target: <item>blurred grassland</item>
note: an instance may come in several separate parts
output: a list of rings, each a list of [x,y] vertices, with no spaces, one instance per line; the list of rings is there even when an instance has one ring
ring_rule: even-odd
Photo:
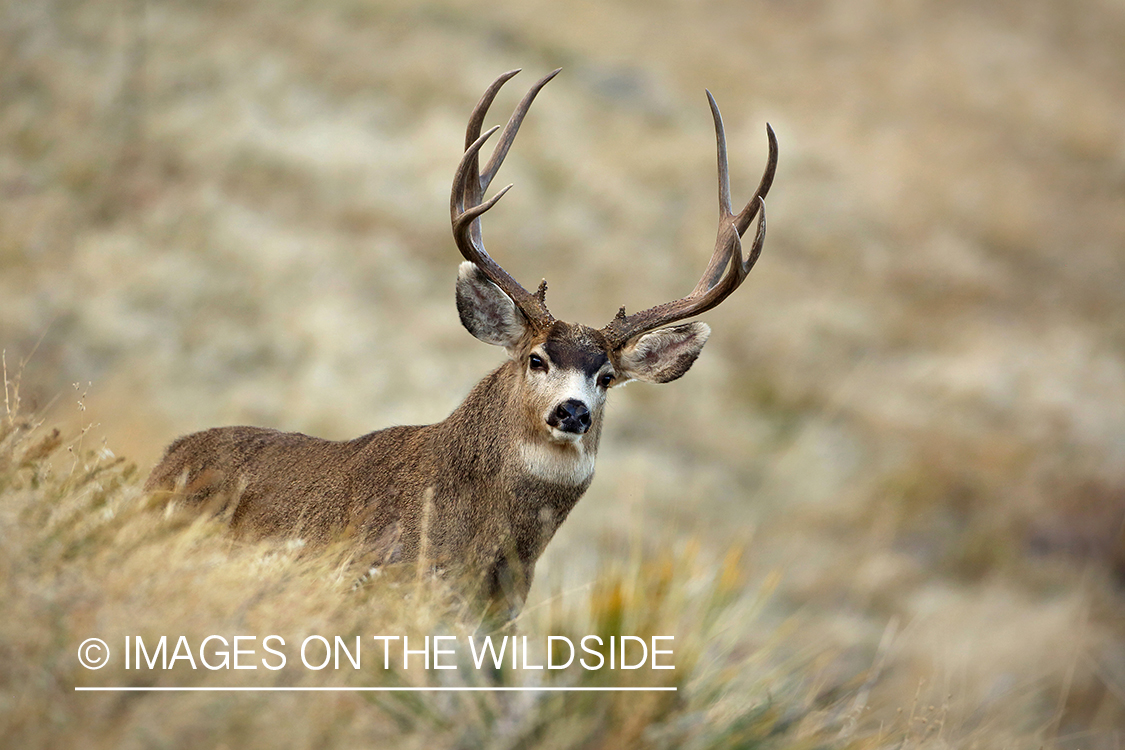
[[[539,97],[499,178],[517,184],[484,223],[489,250],[525,285],[547,277],[555,315],[601,326],[623,302],[631,311],[686,293],[705,265],[714,231],[714,140],[702,88],[713,91],[727,121],[735,196],[749,196],[765,159],[764,121],[776,128],[782,149],[764,256],[740,292],[706,317],[715,335],[686,378],[664,387],[631,386],[612,396],[596,481],[540,562],[530,607],[604,579],[615,564],[656,558],[696,537],[706,550],[741,549],[749,599],[773,570],[781,581],[756,620],[730,629],[791,667],[745,688],[722,688],[706,710],[739,714],[759,705],[763,681],[792,685],[793,712],[813,723],[866,694],[853,734],[809,730],[809,744],[886,741],[1117,749],[1125,739],[1125,56],[1125,7],[1119,2],[712,2],[582,3],[208,2],[0,0],[0,343],[27,413],[61,428],[78,450],[120,454],[141,467],[119,487],[127,498],[173,436],[215,424],[252,423],[335,437],[442,418],[501,356],[459,327],[451,293],[457,258],[447,224],[448,189],[472,103],[501,70],[525,67],[493,106],[499,123],[531,80],[559,65],[565,70]],[[66,579],[38,610],[20,593],[15,607],[56,637],[33,648],[9,617],[5,659],[71,669],[76,616],[126,623],[160,595],[130,604],[125,580],[113,591],[94,586],[100,559],[133,560],[135,547],[94,534],[71,556],[26,557],[42,530],[13,520],[3,535],[11,589]],[[269,592],[267,575],[213,536],[135,521],[149,554],[202,539],[181,564],[215,566],[230,581],[214,601],[192,575],[162,577],[207,625],[242,592]],[[299,563],[273,606],[298,613],[353,606],[341,588],[311,586],[320,574]],[[246,727],[330,703],[265,699],[234,702]],[[158,698],[168,723],[130,719],[135,740],[211,709],[204,701]],[[942,737],[906,735],[899,709],[933,705],[949,715]],[[86,703],[39,687],[29,698],[74,729]],[[64,481],[49,494],[4,496],[23,508],[73,498]],[[773,739],[798,747],[799,721]],[[686,587],[691,565],[675,554],[677,579]],[[356,612],[381,605],[366,589]],[[782,653],[808,655],[798,670]],[[79,589],[102,592],[84,605]]]

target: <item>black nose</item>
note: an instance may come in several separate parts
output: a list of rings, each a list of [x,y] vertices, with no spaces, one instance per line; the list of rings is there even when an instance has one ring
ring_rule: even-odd
[[[569,399],[558,406],[547,423],[561,431],[581,434],[585,433],[591,425],[591,415],[585,403],[576,399]]]

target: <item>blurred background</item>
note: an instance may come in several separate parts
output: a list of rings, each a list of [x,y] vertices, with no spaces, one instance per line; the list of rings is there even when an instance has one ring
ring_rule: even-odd
[[[461,329],[452,296],[459,257],[449,233],[448,194],[471,106],[500,71],[525,68],[499,96],[488,124],[502,123],[528,85],[559,65],[564,70],[538,98],[497,181],[517,186],[484,221],[488,250],[527,287],[546,276],[554,315],[600,328],[623,303],[631,311],[686,294],[707,264],[716,230],[714,136],[703,88],[712,90],[726,119],[735,200],[749,198],[765,165],[767,120],[781,142],[765,251],[746,285],[706,319],[715,334],[685,379],[665,386],[633,385],[612,394],[596,481],[540,561],[533,605],[630,545],[739,547],[750,578],[781,577],[765,621],[788,626],[793,649],[824,651],[823,681],[834,685],[884,659],[873,704],[891,712],[921,694],[963,705],[961,720],[1053,737],[1063,746],[1120,748],[1125,741],[1125,44],[1125,4],[1114,0],[995,2],[900,0],[503,2],[0,0],[0,342],[24,403],[148,470],[174,436],[213,425],[247,423],[343,439],[391,424],[437,422],[504,356]]]

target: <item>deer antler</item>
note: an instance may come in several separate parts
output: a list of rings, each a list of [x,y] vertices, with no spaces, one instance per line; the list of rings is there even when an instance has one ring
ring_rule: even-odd
[[[777,165],[778,147],[774,132],[767,123],[766,128],[769,145],[769,158],[759,185],[753,197],[737,215],[733,213],[730,201],[729,175],[725,134],[720,111],[711,93],[706,91],[715,123],[718,156],[719,218],[715,250],[698,284],[688,296],[629,315],[621,308],[614,319],[602,329],[612,349],[618,349],[637,335],[674,322],[703,313],[715,307],[739,287],[760,255],[766,231],[764,199],[771,186]],[[741,237],[760,210],[761,214],[756,235],[747,258],[742,257]]]
[[[560,70],[555,70],[538,81],[523,98],[509,119],[489,160],[482,173],[479,169],[478,154],[484,143],[500,126],[495,126],[481,135],[482,123],[494,98],[504,83],[521,71],[517,69],[501,75],[487,88],[471,114],[466,133],[466,149],[453,180],[450,205],[453,234],[463,256],[478,266],[512,301],[534,327],[541,330],[550,326],[555,320],[545,306],[546,281],[542,281],[536,294],[527,291],[490,256],[483,246],[480,216],[494,206],[513,185],[506,186],[490,199],[482,202],[483,196],[503,162],[536,95]]]

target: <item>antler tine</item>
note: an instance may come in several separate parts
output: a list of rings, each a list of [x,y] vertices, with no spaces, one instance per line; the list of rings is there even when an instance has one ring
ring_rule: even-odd
[[[542,88],[560,72],[560,67],[542,78],[532,86],[520,102],[507,122],[491,157],[480,177],[480,181],[482,193],[489,185],[502,164],[532,103]]]
[[[483,244],[480,216],[494,206],[512,186],[508,185],[487,201],[482,202],[483,195],[501,166],[536,95],[560,70],[554,71],[538,81],[521,100],[501,133],[499,140],[482,174],[479,169],[479,153],[485,141],[500,128],[496,126],[481,134],[481,127],[493,100],[503,84],[518,73],[518,69],[501,74],[486,90],[471,113],[466,132],[466,149],[454,177],[451,194],[451,221],[455,240],[463,256],[478,266],[490,280],[503,290],[533,325],[542,328],[550,325],[554,320],[545,306],[542,293],[531,294],[487,254]]]
[[[692,294],[700,294],[714,286],[722,276],[724,269],[728,264],[731,250],[730,244],[721,242],[723,229],[735,218],[731,208],[728,158],[725,131],[720,111],[714,98],[709,90],[705,90],[713,117],[716,135],[717,151],[719,219],[719,236],[716,241],[716,249]]]
[[[465,147],[467,151],[471,145],[480,135],[483,122],[496,95],[505,83],[522,71],[518,68],[501,74],[485,91],[471,113],[467,127]]]
[[[733,214],[730,201],[729,171],[724,127],[719,109],[709,90],[707,94],[715,125],[717,149],[719,202],[719,222],[714,252],[697,285],[687,297],[671,302],[667,302],[631,315],[626,315],[623,307],[614,319],[602,330],[613,348],[619,348],[632,338],[642,333],[707,311],[718,305],[740,285],[760,256],[765,236],[765,197],[771,187],[776,169],[778,152],[776,137],[771,127],[766,125],[769,148],[769,158],[757,190],[739,214]],[[759,217],[758,228],[748,256],[743,260],[741,238],[755,216]]]
[[[716,132],[720,222],[733,217],[731,206],[727,149],[724,124],[717,103],[709,90],[705,89],[714,122]]]
[[[778,156],[778,145],[775,133],[770,125],[766,122],[766,129],[769,148],[769,154],[766,166],[759,184],[753,196],[736,218],[736,224],[740,235],[744,233],[753,219],[757,209],[757,198],[765,199],[772,185],[776,171]]]

